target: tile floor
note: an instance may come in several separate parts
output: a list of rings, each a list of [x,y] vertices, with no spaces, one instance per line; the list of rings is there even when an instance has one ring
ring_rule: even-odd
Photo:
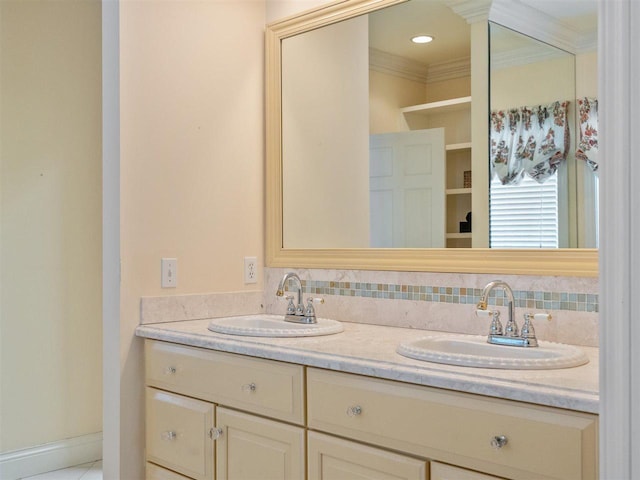
[[[102,480],[102,461],[97,461],[68,468],[40,474],[34,476],[26,477],[22,480]]]

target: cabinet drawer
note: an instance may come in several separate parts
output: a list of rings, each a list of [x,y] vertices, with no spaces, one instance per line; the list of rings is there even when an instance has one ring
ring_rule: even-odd
[[[580,480],[595,479],[597,470],[597,416],[549,408],[407,384],[315,369],[308,369],[308,426],[312,428],[411,453],[428,458],[509,478]],[[501,448],[492,447],[492,438],[505,436],[508,442]]]
[[[221,404],[232,405],[236,408],[299,424],[304,424],[304,387],[302,366],[191,347],[156,341],[145,340],[145,357],[146,381],[149,385]]]
[[[449,465],[443,464],[436,462],[430,462],[430,480],[505,480],[498,477],[488,475],[464,469]]]
[[[317,432],[308,432],[308,480],[335,480],[358,479],[395,480],[425,480],[427,476],[427,465],[425,460],[420,460],[403,455],[322,434]]]
[[[214,456],[213,441],[208,434],[213,427],[214,415],[214,406],[209,403],[147,387],[146,392],[146,450],[147,460],[198,480],[213,480],[213,460]]]

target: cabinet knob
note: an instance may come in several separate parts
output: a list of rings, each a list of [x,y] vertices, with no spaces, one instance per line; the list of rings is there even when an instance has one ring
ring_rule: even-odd
[[[220,438],[223,435],[224,431],[222,428],[211,428],[209,432],[209,436],[212,440],[216,440]]]
[[[169,366],[165,368],[165,374],[168,375],[172,375],[176,373],[177,371],[176,367],[173,366]]]
[[[346,412],[348,416],[352,417],[361,415],[362,411],[362,407],[358,405],[354,405],[356,406],[350,406],[347,410]]]
[[[165,441],[172,441],[176,439],[177,437],[177,433],[174,431],[166,431],[161,433],[161,438]]]
[[[252,383],[242,385],[242,391],[247,392],[255,392],[257,387],[256,388],[256,384],[252,382]]]
[[[491,446],[496,449],[500,449],[505,446],[508,442],[508,441],[507,437],[503,435],[498,435],[500,436],[494,436],[491,440]]]

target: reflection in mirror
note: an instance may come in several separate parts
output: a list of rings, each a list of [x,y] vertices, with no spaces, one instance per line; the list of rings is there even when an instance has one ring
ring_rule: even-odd
[[[585,162],[576,159],[577,146],[580,139],[580,119],[584,117],[584,96],[595,94],[587,85],[596,83],[583,78],[579,84],[575,80],[576,62],[582,62],[582,76],[596,77],[596,71],[585,72],[585,58],[594,54],[582,53],[575,55],[494,23],[490,23],[490,87],[491,110],[490,133],[490,247],[495,248],[546,248],[596,246],[594,235],[596,231],[597,179],[592,169],[584,171]],[[595,188],[576,188],[581,177]],[[597,129],[596,117],[587,113],[589,124]],[[594,103],[593,114],[598,112]],[[577,93],[578,84],[583,91]]]
[[[369,238],[368,130],[368,25],[366,16],[361,16],[285,39],[282,43],[282,144],[284,245],[289,248],[367,247]]]
[[[490,22],[490,100],[491,104],[490,147],[491,182],[490,187],[490,246],[496,248],[556,248],[569,246],[569,232],[576,227],[575,217],[569,218],[569,204],[576,199],[569,196],[569,177],[574,178],[575,164],[575,150],[571,144],[575,114],[575,55]]]
[[[562,160],[551,167],[558,170],[548,179],[522,172],[494,174],[490,190],[491,210],[472,214],[472,192],[485,196],[481,185],[472,185],[470,25],[442,0],[413,0],[282,39],[282,248],[393,248],[469,247],[473,245],[499,248],[597,247],[596,230],[597,178],[576,159],[576,143],[579,139],[576,110],[578,96],[595,97],[595,92],[576,92],[579,83],[595,85],[595,81],[576,78],[576,65],[580,57],[492,23],[490,32],[491,86],[491,109],[507,110],[519,107],[548,107],[554,101],[567,102],[566,130],[551,129],[557,135],[569,134],[567,144],[556,138]],[[474,238],[473,223],[489,225],[490,239]],[[429,44],[413,44],[412,35],[426,32],[435,39]],[[596,78],[595,62],[583,62],[581,75]],[[506,186],[501,183],[510,174],[515,175]],[[536,160],[538,169],[550,163]]]
[[[464,170],[470,172],[470,28],[467,22],[438,0],[423,0],[404,3],[282,40],[282,119],[283,247],[290,248],[446,247],[446,231],[458,236],[459,221],[464,220],[471,207],[470,188],[455,199],[448,199],[445,192],[457,181],[462,191]],[[426,32],[435,38],[430,44],[414,44],[410,37]],[[453,179],[446,166],[457,162],[464,165]],[[428,108],[438,101],[446,101],[440,108]],[[456,213],[447,216],[447,203]],[[467,238],[469,247],[471,232],[461,235]],[[456,150],[447,155],[452,144]]]

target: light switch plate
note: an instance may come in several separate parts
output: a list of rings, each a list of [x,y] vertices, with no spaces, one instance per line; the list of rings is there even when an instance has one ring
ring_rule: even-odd
[[[161,263],[161,284],[162,288],[173,288],[177,287],[177,258],[162,258]]]

